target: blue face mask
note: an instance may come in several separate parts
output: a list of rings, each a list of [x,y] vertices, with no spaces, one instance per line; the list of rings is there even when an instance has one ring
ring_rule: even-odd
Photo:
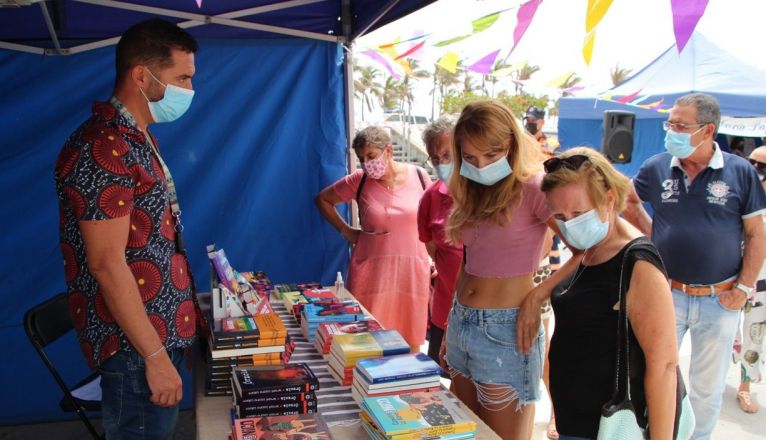
[[[435,172],[438,178],[444,183],[448,183],[453,171],[453,163],[448,163],[446,164],[440,164],[435,167]]]
[[[150,112],[153,119],[156,123],[171,122],[179,118],[187,111],[191,104],[194,95],[194,91],[170,84],[164,84],[158,79],[147,69],[147,70],[154,80],[165,86],[165,93],[161,100],[154,102],[150,101],[143,90],[139,89],[147,100]]]
[[[512,169],[505,155],[497,161],[481,168],[476,167],[464,160],[462,163],[460,170],[460,175],[480,184],[487,186],[493,185],[504,178],[508,176],[512,173]]]
[[[693,133],[684,133],[668,130],[665,137],[665,147],[668,153],[680,159],[684,159],[690,156],[695,150],[696,146],[691,146],[691,137],[702,129],[703,127]]]
[[[609,221],[603,222],[599,217],[597,211],[594,209],[587,212],[567,221],[555,220],[566,241],[577,249],[584,250],[591,248],[603,240],[607,234],[609,225]]]

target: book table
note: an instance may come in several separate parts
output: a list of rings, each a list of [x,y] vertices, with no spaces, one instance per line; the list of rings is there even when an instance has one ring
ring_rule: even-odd
[[[350,386],[340,386],[328,371],[329,365],[310,342],[301,334],[300,327],[280,302],[274,302],[274,308],[287,327],[288,333],[297,344],[289,363],[302,362],[308,364],[319,380],[320,388],[316,393],[319,412],[328,424],[335,440],[357,440],[369,438],[359,419],[360,408],[352,398]],[[193,358],[196,432],[198,440],[226,440],[231,432],[231,419],[230,412],[233,401],[232,396],[205,396],[205,367],[203,357],[197,353]],[[477,422],[477,439],[499,439],[499,437],[465,405],[461,405],[467,414]]]

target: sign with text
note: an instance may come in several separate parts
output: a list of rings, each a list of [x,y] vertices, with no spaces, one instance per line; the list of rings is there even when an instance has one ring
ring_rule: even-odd
[[[740,118],[723,116],[719,127],[719,132],[724,134],[736,136],[749,137],[766,137],[766,117],[744,117]]]

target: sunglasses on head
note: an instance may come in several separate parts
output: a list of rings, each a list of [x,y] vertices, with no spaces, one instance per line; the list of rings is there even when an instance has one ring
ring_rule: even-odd
[[[547,160],[542,164],[546,173],[553,173],[563,167],[577,171],[585,162],[591,162],[589,157],[585,155],[574,155],[564,158],[558,157],[554,157]]]
[[[765,171],[766,173],[766,163],[757,161],[757,160],[750,158],[749,161],[754,167],[760,171]]]

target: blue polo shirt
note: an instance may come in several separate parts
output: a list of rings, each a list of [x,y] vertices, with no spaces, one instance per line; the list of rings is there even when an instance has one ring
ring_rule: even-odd
[[[715,152],[707,167],[698,174],[693,181],[689,180],[678,159],[667,153],[661,153],[651,157],[643,164],[633,181],[637,194],[642,201],[650,203],[653,209],[652,238],[664,261],[670,278],[686,284],[713,284],[732,278],[739,273],[742,261],[743,220],[766,212],[766,197],[754,168],[743,158],[724,152],[715,143]]]

